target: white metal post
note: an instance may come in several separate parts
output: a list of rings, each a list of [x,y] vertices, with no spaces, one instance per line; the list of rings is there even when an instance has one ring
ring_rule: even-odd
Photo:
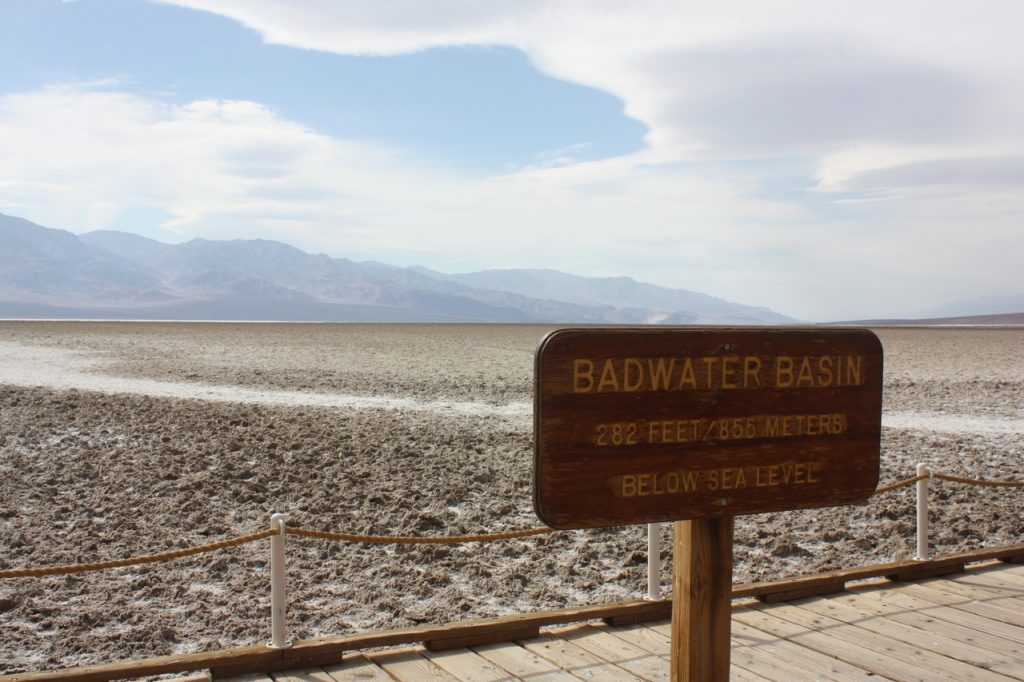
[[[648,578],[647,599],[657,601],[662,599],[660,579],[661,566],[660,547],[661,523],[652,523],[647,525],[648,537]]]
[[[286,610],[286,580],[285,545],[286,515],[282,513],[276,513],[271,516],[271,528],[277,533],[271,537],[271,613],[272,621],[271,625],[272,633],[271,639],[268,643],[269,647],[281,649],[292,647],[287,635]]]
[[[917,507],[916,511],[917,539],[917,554],[913,559],[922,561],[930,559],[929,536],[928,503],[928,495],[930,480],[932,472],[924,463],[918,463],[916,467],[917,476],[926,476],[916,482]]]

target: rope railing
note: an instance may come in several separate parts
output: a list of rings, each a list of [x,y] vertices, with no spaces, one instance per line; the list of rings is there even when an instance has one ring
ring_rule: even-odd
[[[65,575],[154,563],[203,554],[271,538],[271,591],[272,637],[267,646],[278,648],[288,648],[285,614],[286,601],[285,590],[286,574],[284,548],[285,539],[287,535],[363,544],[437,544],[448,545],[478,542],[492,542],[531,537],[554,533],[556,529],[545,527],[481,534],[442,536],[413,536],[356,534],[286,526],[284,513],[271,516],[271,529],[210,543],[130,558],[36,568],[0,569],[0,579]],[[1012,488],[1024,488],[1024,481],[974,479],[935,472],[919,463],[916,476],[877,487],[872,497],[917,485],[917,560],[929,559],[927,493],[932,479],[973,486]],[[660,550],[659,546],[660,524],[648,524],[648,599],[660,600]]]
[[[206,544],[135,557],[97,562],[30,568],[0,570],[0,579],[60,575],[97,571],[172,560],[220,550],[258,541],[279,533],[275,528]],[[413,536],[356,534],[295,527],[287,527],[283,533],[287,535],[366,544],[459,544],[475,542],[491,542],[530,537],[554,533],[556,529],[541,527],[522,530],[493,533],[447,536]],[[912,486],[926,479],[935,479],[967,485],[990,487],[1024,488],[1023,481],[973,479],[929,471],[929,472],[878,487],[873,496]]]
[[[875,496],[903,488],[909,487],[928,477],[927,475],[919,475],[914,477],[891,483],[876,489],[872,496]]]
[[[368,544],[458,544],[476,542],[490,542],[534,536],[557,532],[555,528],[541,527],[525,530],[486,534],[447,536],[413,536],[363,535],[290,527],[286,529],[285,534],[314,538]]]
[[[10,569],[0,570],[0,579],[8,578],[35,577],[58,575],[64,575],[132,566],[165,561],[206,553],[241,545],[267,538],[276,533],[273,529],[263,531],[211,543],[130,558],[88,563],[71,564],[37,568]]]
[[[1005,480],[994,480],[971,479],[955,476],[939,473],[932,473],[931,477],[937,479],[969,485],[988,487],[1024,487],[1024,482]]]

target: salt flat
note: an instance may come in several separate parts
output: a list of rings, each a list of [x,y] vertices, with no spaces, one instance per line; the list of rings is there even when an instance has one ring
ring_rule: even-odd
[[[548,327],[495,325],[260,325],[193,323],[0,322],[0,566],[22,567],[130,556],[251,532],[265,527],[272,511],[288,512],[293,525],[379,534],[441,535],[535,527],[530,504],[532,353]],[[292,631],[299,637],[476,617],[638,596],[644,588],[644,528],[566,532],[538,539],[453,547],[375,547],[289,539]],[[268,583],[265,546],[251,546],[171,563],[64,578],[24,579],[0,583],[0,671],[16,670],[255,643],[267,638]],[[1024,329],[879,329],[886,356],[882,482],[910,477],[919,460],[951,475],[1024,480]],[[899,490],[859,506],[746,517],[736,520],[736,580],[749,581],[902,558],[913,554],[913,492]],[[934,484],[933,542],[940,553],[1024,540],[1020,492]]]

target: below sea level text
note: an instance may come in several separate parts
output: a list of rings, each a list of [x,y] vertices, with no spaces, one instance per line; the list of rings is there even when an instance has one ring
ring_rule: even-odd
[[[848,421],[844,413],[819,414],[777,415],[755,415],[744,417],[725,417],[713,419],[706,418],[598,423],[594,428],[593,441],[597,446],[626,446],[646,444],[663,444],[739,440],[761,438],[782,438],[806,436],[839,435],[847,431]]]
[[[810,461],[741,467],[726,467],[703,470],[681,470],[664,473],[637,473],[613,477],[610,482],[615,493],[622,497],[637,497],[723,491],[790,486],[812,485],[820,482],[818,473],[821,463]]]

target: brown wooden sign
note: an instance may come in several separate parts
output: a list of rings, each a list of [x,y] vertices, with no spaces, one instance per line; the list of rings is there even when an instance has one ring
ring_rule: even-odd
[[[565,529],[718,517],[857,503],[869,498],[878,482],[881,422],[882,348],[876,336],[868,330],[769,328],[559,329],[543,339],[536,356],[534,502],[536,514],[549,526]]]

